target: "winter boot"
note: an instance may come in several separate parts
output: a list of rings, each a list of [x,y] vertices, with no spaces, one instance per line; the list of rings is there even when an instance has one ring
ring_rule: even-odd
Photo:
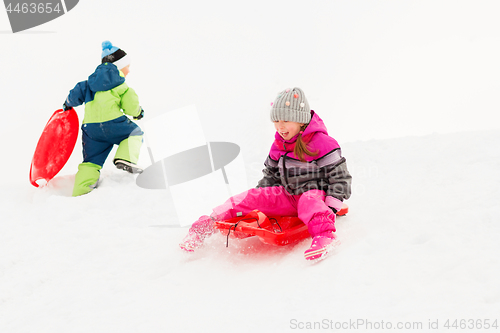
[[[115,159],[114,162],[115,166],[119,169],[125,170],[126,171],[132,174],[142,173],[143,171],[143,169],[138,166],[138,165],[125,160]]]
[[[308,224],[308,230],[312,237],[313,238],[312,243],[309,249],[305,251],[304,255],[306,260],[317,260],[324,259],[328,252],[335,246],[340,244],[334,233],[336,231],[335,226],[335,215],[328,213],[319,213],[314,215]]]
[[[215,230],[215,219],[209,216],[204,215],[197,220],[191,227],[187,235],[179,245],[182,249],[188,252],[192,252],[203,244],[205,238],[213,234]]]
[[[75,181],[72,195],[75,197],[86,194],[90,192],[97,187],[98,182],[100,177],[100,171],[102,167],[93,163],[87,162],[83,162],[78,167],[78,171],[75,177]]]
[[[329,251],[330,251],[336,246],[340,244],[336,237],[332,232],[333,238],[326,236],[315,236],[312,241],[312,243],[309,249],[305,251],[304,256],[306,260],[320,260],[325,258]]]

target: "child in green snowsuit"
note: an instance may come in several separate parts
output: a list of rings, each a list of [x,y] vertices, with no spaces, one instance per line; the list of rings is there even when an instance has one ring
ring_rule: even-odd
[[[122,50],[112,45],[108,40],[102,43],[102,62],[88,80],[80,82],[70,92],[64,104],[64,111],[85,103],[85,114],[82,125],[83,162],[79,165],[74,184],[73,196],[78,196],[91,192],[97,185],[102,167],[107,157],[115,144],[119,146],[113,161],[117,168],[133,173],[139,173],[143,171],[137,166],[143,133],[141,129],[125,115],[132,116],[136,121],[144,117],[144,112],[139,103],[138,97],[134,90],[125,83],[125,77],[129,73],[130,57]]]

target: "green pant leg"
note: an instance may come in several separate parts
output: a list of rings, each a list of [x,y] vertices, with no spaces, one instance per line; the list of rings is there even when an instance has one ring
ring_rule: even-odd
[[[140,149],[142,145],[142,135],[135,136],[131,136],[124,140],[120,142],[117,151],[115,155],[114,160],[120,159],[128,161],[137,164],[139,157]]]
[[[83,162],[78,167],[78,171],[75,177],[75,182],[72,196],[79,196],[91,192],[96,186],[100,176],[100,170],[102,167],[93,163],[87,162]]]

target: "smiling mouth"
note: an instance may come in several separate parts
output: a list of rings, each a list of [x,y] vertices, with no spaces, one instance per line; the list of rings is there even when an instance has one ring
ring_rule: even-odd
[[[280,132],[280,133],[282,137],[286,137],[287,136],[289,132]]]

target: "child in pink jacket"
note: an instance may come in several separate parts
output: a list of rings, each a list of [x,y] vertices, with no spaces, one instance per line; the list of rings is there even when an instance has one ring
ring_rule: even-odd
[[[336,243],[335,228],[335,213],[341,209],[343,200],[349,198],[351,193],[351,177],[347,169],[345,158],[341,154],[341,150],[337,141],[328,135],[326,127],[318,114],[311,110],[303,91],[298,87],[280,92],[272,105],[271,118],[276,129],[275,139],[265,163],[264,176],[255,188],[234,196],[221,205],[213,209],[211,216],[202,216],[192,226],[180,246],[184,250],[193,251],[202,245],[205,238],[214,232],[214,221],[245,215],[256,208],[267,215],[297,216],[307,225],[312,238],[312,244],[304,254],[306,260],[322,259]]]

